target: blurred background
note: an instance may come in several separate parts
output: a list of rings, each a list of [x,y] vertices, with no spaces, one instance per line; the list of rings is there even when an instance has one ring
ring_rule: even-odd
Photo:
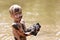
[[[59,28],[60,24],[60,0],[0,0],[0,40],[14,40],[12,32],[12,27],[11,26],[12,22],[13,22],[11,17],[10,16],[9,11],[9,7],[14,4],[17,4],[21,6],[23,11],[22,14],[23,12],[23,19],[25,20],[27,28],[28,27],[29,27],[34,24],[38,22],[38,24],[39,22],[41,26],[42,26],[40,31],[39,32],[37,36],[29,36],[28,35],[27,40],[60,40],[60,26]]]

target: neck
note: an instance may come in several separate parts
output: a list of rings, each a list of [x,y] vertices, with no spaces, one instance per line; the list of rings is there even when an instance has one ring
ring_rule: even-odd
[[[20,21],[13,21],[16,23],[20,23]]]

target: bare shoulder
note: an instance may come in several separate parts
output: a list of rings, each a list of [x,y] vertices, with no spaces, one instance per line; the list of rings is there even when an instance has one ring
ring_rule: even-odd
[[[16,23],[12,23],[12,28],[17,29],[15,30],[19,30],[18,27],[19,25]]]

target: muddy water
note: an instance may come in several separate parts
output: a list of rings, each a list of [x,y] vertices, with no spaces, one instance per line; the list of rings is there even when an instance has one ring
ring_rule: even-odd
[[[37,36],[30,36],[26,38],[29,40],[60,40],[60,26],[59,28],[60,24],[60,17],[59,19],[60,15],[60,0],[0,0],[0,40],[14,40],[12,32],[11,23],[13,22],[10,16],[9,11],[8,11],[10,6],[14,4],[17,4],[21,6],[23,11],[23,17],[26,23],[27,28],[28,27],[33,24],[39,22],[41,25],[42,26],[40,31]]]

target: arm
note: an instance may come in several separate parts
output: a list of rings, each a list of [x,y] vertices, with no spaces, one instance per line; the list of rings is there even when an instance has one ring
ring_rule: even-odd
[[[25,23],[26,22],[22,19],[20,22],[22,25],[22,27],[24,31],[24,35],[26,36],[30,36],[31,34],[31,33],[27,31]]]
[[[39,31],[40,31],[41,25],[38,23],[37,23],[33,25],[29,28],[28,28],[26,32],[31,32],[28,34],[36,36]]]
[[[21,29],[17,30],[15,29],[18,34],[19,35],[25,37],[26,36],[30,36],[32,34],[29,32],[23,32]]]
[[[14,31],[16,31],[15,34],[17,33],[17,34],[21,36],[26,36],[23,34],[25,33],[21,31],[17,26],[18,25],[13,24],[15,25],[12,25]]]

